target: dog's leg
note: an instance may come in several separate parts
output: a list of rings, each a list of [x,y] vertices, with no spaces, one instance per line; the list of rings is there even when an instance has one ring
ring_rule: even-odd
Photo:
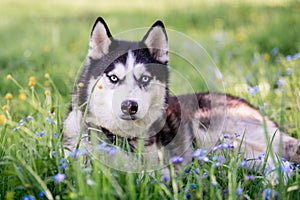
[[[286,134],[284,134],[283,137],[283,157],[287,159],[288,160],[298,163],[300,163],[300,144],[299,140],[296,139]]]
[[[298,146],[298,142],[297,139],[293,138],[286,134],[281,132],[275,123],[267,118],[262,117],[261,120],[248,118],[239,120],[239,125],[235,125],[240,130],[234,129],[233,130],[241,135],[245,134],[243,141],[241,141],[242,137],[237,138],[237,142],[238,141],[243,143],[242,147],[245,147],[247,158],[258,158],[258,155],[267,151],[274,154],[275,156],[279,156],[291,161],[298,162],[300,161],[300,150]],[[270,159],[275,159],[270,156],[268,162],[273,163]],[[228,132],[234,134],[234,133],[227,129]]]
[[[235,145],[235,148],[242,147],[238,151],[244,152],[247,159],[256,159],[255,165],[259,165],[263,162],[257,158],[258,156],[268,151],[272,153],[268,158],[268,164],[273,165],[277,155],[279,156],[295,162],[300,162],[300,148],[297,139],[291,137],[285,133],[281,133],[277,125],[272,121],[266,117],[262,116],[260,112],[245,101],[234,97],[228,96],[224,102],[211,107],[205,107],[208,109],[200,109],[196,110],[194,117],[200,121],[199,129],[196,132],[195,138],[200,141],[201,146],[206,146],[207,142],[211,146],[218,142],[219,138],[222,140],[224,134],[228,134]],[[209,96],[199,95],[199,99],[209,98]],[[199,105],[205,105],[205,102],[199,100]],[[201,123],[207,124],[206,128],[202,128]],[[207,123],[207,118],[210,118],[210,123]],[[235,135],[241,135],[238,137]]]
[[[245,152],[246,158],[249,159],[255,159],[252,163],[260,167],[263,161],[258,159],[259,155],[264,153],[268,153],[269,155],[267,162],[268,165],[273,166],[278,160],[277,158],[283,157],[290,161],[299,162],[300,160],[300,150],[297,139],[293,138],[286,134],[281,132],[276,124],[272,121],[266,117],[262,116],[258,110],[247,104],[243,103],[237,104],[235,106],[229,107],[227,109],[224,126],[224,134],[230,134],[234,138],[236,132],[241,136],[236,139],[236,148],[242,143],[240,151]]]
[[[79,110],[72,110],[67,116],[64,122],[63,135],[64,147],[68,150],[65,154],[67,157],[70,153],[70,152],[74,151],[76,147],[79,140],[82,123],[82,118],[83,116],[81,111]]]

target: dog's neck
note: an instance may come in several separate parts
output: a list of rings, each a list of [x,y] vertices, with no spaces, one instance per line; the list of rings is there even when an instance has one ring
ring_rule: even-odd
[[[87,123],[86,125],[88,130],[89,136],[91,133],[90,129],[97,130],[98,135],[99,134],[104,134],[105,138],[105,140],[104,141],[114,145],[119,144],[123,144],[125,140],[130,146],[130,150],[133,151],[137,146],[139,140],[143,140],[144,145],[145,147],[153,145],[153,144],[158,142],[159,137],[157,137],[161,130],[164,128],[166,120],[166,116],[164,113],[161,117],[152,123],[150,127],[146,132],[147,134],[142,137],[130,137],[132,138],[123,137],[117,134],[113,133],[104,127],[98,126],[92,123]]]

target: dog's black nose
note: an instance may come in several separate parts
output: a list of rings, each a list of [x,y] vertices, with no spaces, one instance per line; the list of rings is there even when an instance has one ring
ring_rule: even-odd
[[[129,115],[133,115],[137,113],[138,109],[138,103],[134,101],[130,100],[126,100],[122,102],[121,105],[121,109],[124,114]]]

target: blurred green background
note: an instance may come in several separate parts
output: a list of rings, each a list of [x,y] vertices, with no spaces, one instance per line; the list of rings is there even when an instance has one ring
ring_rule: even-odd
[[[138,183],[135,174],[125,174],[117,176],[99,163],[93,162],[92,174],[80,160],[69,160],[70,168],[62,169],[61,156],[56,156],[61,150],[62,144],[59,136],[61,124],[69,105],[73,83],[79,70],[83,64],[87,53],[91,27],[98,16],[102,16],[106,21],[113,35],[132,29],[149,27],[158,19],[162,20],[168,29],[176,30],[198,42],[218,68],[222,74],[211,71],[211,75],[222,77],[223,82],[215,84],[223,84],[225,92],[243,97],[279,124],[280,128],[296,138],[300,137],[300,10],[300,0],[209,0],[201,1],[192,0],[110,1],[74,0],[70,1],[52,0],[1,0],[0,5],[0,109],[0,186],[0,198],[20,199],[26,195],[34,195],[40,199],[37,195],[48,190],[57,199],[79,199],[84,197],[92,199],[136,199],[173,199],[178,191],[160,182],[150,183],[146,181]],[[234,155],[229,165],[221,165],[221,171],[210,164],[203,167],[201,162],[200,173],[187,175],[186,170],[176,182],[179,186],[180,197],[184,198],[184,191],[189,190],[189,181],[196,181],[197,187],[191,194],[192,199],[203,197],[209,199],[226,199],[226,190],[236,195],[236,189],[241,186],[246,194],[237,198],[261,199],[266,187],[270,187],[262,176],[257,176],[253,182],[244,181],[248,171],[243,169],[237,170],[238,163],[244,159],[239,155],[239,162]],[[207,91],[205,80],[212,77],[200,77],[186,61],[171,54],[171,91],[180,93],[187,92],[186,86],[190,83],[195,91]],[[299,174],[291,176],[287,185],[284,177],[279,178],[280,184],[275,187],[279,194],[279,198],[294,199],[299,197]],[[54,183],[53,176],[59,172],[66,173],[67,177],[64,183]],[[31,76],[36,83],[35,87],[29,88],[28,83]],[[187,77],[188,84],[177,77],[178,73]],[[248,91],[249,86],[252,90],[258,85],[260,90],[254,94]],[[187,50],[197,57],[197,53],[187,46]],[[208,179],[201,177],[204,172],[210,174]],[[5,98],[7,93],[11,93],[14,99]],[[203,52],[199,52],[199,65],[202,65],[201,56]],[[49,123],[48,118],[55,119],[56,124]],[[13,80],[7,80],[7,74],[12,74]],[[220,185],[216,187],[215,174]],[[29,114],[34,120],[26,120]],[[172,45],[180,41],[169,41]],[[46,72],[50,74],[50,79],[45,76]],[[98,170],[104,171],[98,177]],[[20,92],[24,97],[18,99]]]
[[[0,8],[0,86],[1,100],[7,92],[18,93],[18,88],[4,79],[7,74],[12,74],[14,78],[26,87],[29,76],[36,76],[38,81],[43,81],[44,73],[49,73],[66,102],[70,99],[70,94],[73,83],[80,67],[83,63],[87,52],[90,29],[98,16],[104,17],[113,34],[139,27],[149,27],[155,20],[160,19],[165,23],[166,27],[183,33],[199,42],[212,58],[223,75],[227,92],[239,95],[244,93],[238,85],[247,84],[256,84],[262,81],[270,83],[276,81],[272,74],[277,73],[276,58],[272,53],[276,49],[278,55],[286,56],[296,54],[300,49],[300,2],[295,0],[274,1],[270,0],[260,1],[237,1],[231,0],[195,1],[191,0],[183,1],[177,0],[173,1],[169,0],[163,1],[156,0],[148,1],[135,0],[129,1],[103,1],[81,0],[66,1],[54,0],[50,1],[20,0],[2,0]],[[205,90],[204,86],[198,86],[199,90]],[[170,65],[178,66],[175,61]]]

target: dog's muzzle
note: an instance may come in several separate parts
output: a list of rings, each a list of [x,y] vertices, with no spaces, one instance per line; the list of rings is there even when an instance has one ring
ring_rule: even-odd
[[[138,103],[136,101],[130,100],[126,100],[121,103],[121,111],[122,111],[124,115],[121,116],[122,119],[129,120],[134,120],[136,119],[135,114],[137,113],[138,109]]]

